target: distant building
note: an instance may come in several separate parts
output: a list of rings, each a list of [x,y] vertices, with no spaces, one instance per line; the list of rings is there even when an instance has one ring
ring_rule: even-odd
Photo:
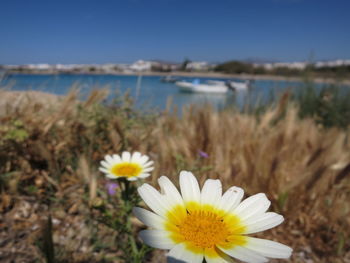
[[[293,62],[289,63],[275,63],[275,66],[278,67],[285,67],[291,69],[297,69],[302,70],[306,68],[306,66],[310,63],[304,62]]]
[[[110,63],[106,64],[100,65],[100,70],[104,72],[105,73],[114,73],[120,71],[119,67],[118,66],[118,65]]]
[[[186,68],[186,70],[191,71],[207,71],[209,69],[209,65],[208,62],[204,62],[204,61],[202,62],[191,62],[187,63]]]
[[[152,67],[152,63],[154,62],[149,61],[139,60],[130,65],[129,69],[133,70],[134,71],[140,72],[145,71],[151,71]]]
[[[52,68],[51,65],[47,64],[31,64],[27,65],[28,70],[29,69],[33,69],[43,71],[48,70]]]
[[[271,70],[277,68],[281,68],[297,69],[301,70],[305,69],[308,64],[307,62],[278,62],[276,63],[268,63],[258,64],[254,64],[254,67],[262,67],[267,70]]]
[[[350,66],[350,60],[343,60],[337,59],[339,60],[329,61],[323,61],[317,62],[314,64],[316,68],[329,67],[347,66]]]
[[[256,67],[262,67],[267,70],[270,70],[281,67],[292,69],[304,70],[311,63],[307,62],[276,62],[278,63],[273,63],[253,64],[255,68]],[[342,60],[338,59],[340,60],[326,61],[319,61],[312,64],[317,68],[328,67],[350,66],[350,60]]]
[[[152,71],[168,72],[175,71],[179,70],[181,66],[180,64],[170,62],[162,61],[152,61]]]

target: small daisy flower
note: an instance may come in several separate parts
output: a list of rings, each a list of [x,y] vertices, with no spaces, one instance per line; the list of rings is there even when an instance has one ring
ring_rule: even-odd
[[[163,175],[158,180],[161,189],[161,193],[147,183],[138,188],[138,192],[144,201],[154,212],[135,207],[133,211],[136,217],[151,229],[141,231],[139,235],[142,240],[151,247],[170,250],[167,256],[169,262],[181,262],[202,263],[204,258],[207,263],[221,263],[232,262],[232,257],[245,262],[267,262],[269,258],[289,258],[292,252],[291,248],[278,242],[246,236],[250,234],[255,233],[275,227],[283,222],[283,216],[273,212],[266,212],[271,203],[264,194],[260,193],[241,201],[243,197],[243,189],[236,187],[231,187],[223,194],[220,180],[207,179],[201,191],[197,180],[192,173],[184,171],[180,173],[180,186],[181,194],[169,179]]]
[[[106,177],[111,179],[115,179],[123,177],[130,181],[134,181],[140,178],[145,178],[150,176],[150,172],[154,169],[153,165],[153,161],[150,161],[148,156],[142,155],[138,151],[131,154],[128,152],[123,152],[121,156],[116,154],[112,155],[106,155],[104,160],[101,162],[101,166],[99,169],[101,172],[105,173]]]

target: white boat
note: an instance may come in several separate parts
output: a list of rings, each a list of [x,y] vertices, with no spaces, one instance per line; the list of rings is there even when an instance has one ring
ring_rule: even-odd
[[[179,90],[183,92],[198,93],[214,93],[221,94],[226,93],[229,89],[229,88],[225,83],[224,81],[208,81],[205,83],[200,83],[199,80],[194,80],[193,82],[183,81],[177,81],[175,84],[181,89]]]
[[[227,83],[230,87],[236,91],[241,91],[249,89],[251,86],[251,81],[247,80],[243,82],[233,81],[228,81]]]

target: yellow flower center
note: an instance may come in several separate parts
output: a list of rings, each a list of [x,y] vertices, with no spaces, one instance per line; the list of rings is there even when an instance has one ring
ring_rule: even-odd
[[[207,248],[212,248],[216,245],[225,241],[229,234],[228,228],[222,218],[215,213],[207,211],[193,211],[189,213],[182,223],[178,226],[179,232],[185,240],[190,242],[197,247],[204,249]]]
[[[166,230],[169,231],[169,237],[176,243],[185,243],[187,249],[188,249],[194,253],[203,253],[204,249],[207,257],[217,257],[216,247],[221,246],[219,247],[231,248],[240,245],[244,245],[247,241],[245,236],[243,235],[246,228],[239,217],[231,213],[228,213],[213,206],[209,205],[204,205],[194,202],[188,202],[185,206],[179,205],[176,206],[167,213],[167,221],[165,225]]]
[[[124,162],[125,163],[120,163],[113,166],[111,169],[112,174],[122,177],[133,177],[137,176],[141,173],[142,169],[142,167],[138,164],[134,163]]]

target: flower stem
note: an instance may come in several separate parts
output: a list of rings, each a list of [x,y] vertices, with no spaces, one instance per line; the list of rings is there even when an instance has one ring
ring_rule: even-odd
[[[130,187],[130,183],[128,180],[124,179],[123,181],[124,187],[122,195],[122,200],[123,198],[124,203],[126,226],[129,244],[132,252],[132,257],[134,260],[134,262],[139,262],[141,256],[139,251],[134,237],[132,231],[131,213],[132,209],[132,194],[133,194],[130,190],[134,189]]]

